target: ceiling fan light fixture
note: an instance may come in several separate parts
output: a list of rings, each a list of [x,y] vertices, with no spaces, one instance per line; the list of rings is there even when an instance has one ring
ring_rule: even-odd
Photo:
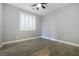
[[[40,9],[41,5],[42,4],[37,4],[37,8],[38,6]]]

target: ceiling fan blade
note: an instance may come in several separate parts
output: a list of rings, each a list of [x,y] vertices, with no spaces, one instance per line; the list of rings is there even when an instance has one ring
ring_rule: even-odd
[[[45,9],[46,7],[42,5],[42,8]]]
[[[30,5],[32,6],[36,6],[38,4],[32,4],[34,5]]]
[[[39,9],[38,7],[37,10]]]
[[[43,4],[48,4],[46,3],[40,3]]]

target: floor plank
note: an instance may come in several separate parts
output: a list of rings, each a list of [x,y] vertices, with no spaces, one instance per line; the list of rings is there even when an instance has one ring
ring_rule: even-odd
[[[35,39],[22,42],[16,43],[5,45],[4,45],[0,51],[0,56],[79,56],[79,47],[76,47],[62,43],[60,43],[49,40],[42,38],[37,38],[39,39]]]

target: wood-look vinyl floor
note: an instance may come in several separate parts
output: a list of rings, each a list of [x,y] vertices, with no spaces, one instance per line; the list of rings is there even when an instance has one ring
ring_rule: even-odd
[[[16,43],[5,45],[4,45],[0,51],[0,56],[79,56],[79,47],[76,47],[69,45],[61,43],[60,43],[46,39],[40,38],[36,39],[35,39],[22,42]]]

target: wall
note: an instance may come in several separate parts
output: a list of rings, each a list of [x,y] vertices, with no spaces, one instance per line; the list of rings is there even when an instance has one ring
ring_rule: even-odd
[[[15,7],[5,4],[3,6],[4,11],[3,9],[4,12],[3,15],[4,16],[3,21],[3,28],[4,26],[3,31],[3,41],[10,41],[18,39],[22,39],[26,38],[39,36],[41,35],[41,31],[42,23],[43,21],[42,35],[44,36],[53,38],[59,40],[71,42],[75,43],[79,43],[79,35],[78,37],[79,33],[79,25],[78,27],[79,23],[79,4],[71,4],[62,8],[56,10],[44,16],[43,15],[43,20],[41,16],[37,16],[37,30],[32,32],[23,32],[19,31],[19,12],[20,10],[25,12],[28,13],[30,12],[25,11]],[[17,36],[18,38],[15,37]]]
[[[42,36],[51,37],[55,39],[57,38],[56,29],[56,22],[52,16],[51,14],[46,14],[48,15],[43,16],[43,25],[42,32]],[[54,15],[53,14],[53,16],[54,16]]]
[[[36,22],[37,22],[36,25],[37,28],[36,31],[30,31],[32,32],[27,31],[29,32],[25,31],[19,31],[19,11],[24,11],[26,13],[30,13],[28,12],[15,7],[11,6],[7,4],[5,4],[3,5],[4,13],[4,18],[3,22],[4,26],[3,24],[4,28],[3,32],[4,30],[3,35],[4,37],[3,38],[4,40],[2,41],[10,41],[18,39],[22,39],[27,38],[40,36],[41,32],[41,24],[42,26],[41,16],[35,16],[37,17]],[[33,15],[34,15],[34,14],[33,13]]]
[[[0,44],[2,40],[2,4],[0,2]]]
[[[54,11],[48,14],[43,17],[44,21],[43,19],[44,22],[43,23],[43,31],[42,35],[45,36],[57,39],[58,40],[66,41],[74,43],[79,43],[79,4],[71,4],[69,5]]]

